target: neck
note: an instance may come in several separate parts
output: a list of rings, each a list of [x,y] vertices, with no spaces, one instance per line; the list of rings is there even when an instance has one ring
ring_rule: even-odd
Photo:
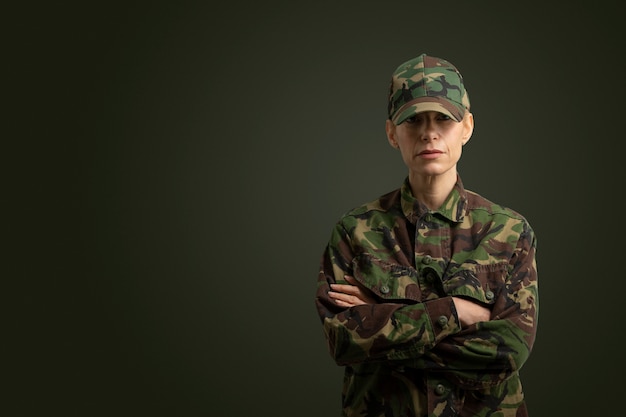
[[[413,195],[418,201],[424,204],[431,210],[436,210],[443,204],[454,187],[457,180],[457,174],[456,170],[450,170],[445,175],[425,176],[409,173],[409,181]]]

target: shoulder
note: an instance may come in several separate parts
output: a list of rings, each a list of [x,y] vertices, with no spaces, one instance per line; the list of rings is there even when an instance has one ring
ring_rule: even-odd
[[[502,215],[517,219],[524,219],[524,216],[512,208],[496,203],[473,191],[465,190],[466,192],[468,204],[468,210],[472,211],[476,210],[479,211],[483,211],[486,213],[494,215]]]
[[[516,230],[520,233],[534,235],[533,229],[524,215],[517,211],[509,207],[496,203],[473,191],[466,190],[468,205],[466,214],[473,218],[473,222],[490,223],[495,223]]]
[[[366,233],[368,230],[377,229],[381,227],[391,227],[395,224],[400,221],[403,216],[400,200],[401,193],[399,188],[381,196],[375,199],[360,205],[349,210],[342,215],[336,225],[350,234],[359,232]]]

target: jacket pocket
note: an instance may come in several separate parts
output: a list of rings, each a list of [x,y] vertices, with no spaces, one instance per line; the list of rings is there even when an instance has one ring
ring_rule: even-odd
[[[468,264],[463,264],[458,267],[456,271],[451,274],[449,278],[443,281],[444,290],[448,295],[469,297],[485,304],[494,304],[504,287],[507,275],[507,262],[486,265]]]
[[[399,264],[388,260],[384,260],[367,253],[363,253],[352,259],[353,274],[355,279],[368,289],[381,298],[388,300],[408,300],[419,301],[421,294],[420,289],[417,283],[417,272],[415,268]]]

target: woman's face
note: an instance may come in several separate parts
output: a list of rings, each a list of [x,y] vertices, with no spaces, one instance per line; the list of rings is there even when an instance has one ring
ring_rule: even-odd
[[[473,131],[473,115],[467,111],[462,121],[457,122],[445,114],[433,111],[428,111],[417,114],[398,125],[394,125],[391,121],[387,120],[386,129],[388,140],[392,147],[399,149],[403,160],[408,168],[411,176],[427,177],[456,174],[456,166],[461,156],[463,146],[470,138]]]

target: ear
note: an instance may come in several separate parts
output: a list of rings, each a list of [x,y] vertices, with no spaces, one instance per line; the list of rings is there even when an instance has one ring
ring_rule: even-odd
[[[387,137],[389,143],[393,148],[398,149],[399,147],[398,143],[396,139],[396,125],[390,120],[388,119],[386,120],[385,129]]]
[[[469,141],[473,133],[474,125],[474,123],[473,114],[468,111],[465,115],[462,121],[463,124],[462,143],[464,145]]]

